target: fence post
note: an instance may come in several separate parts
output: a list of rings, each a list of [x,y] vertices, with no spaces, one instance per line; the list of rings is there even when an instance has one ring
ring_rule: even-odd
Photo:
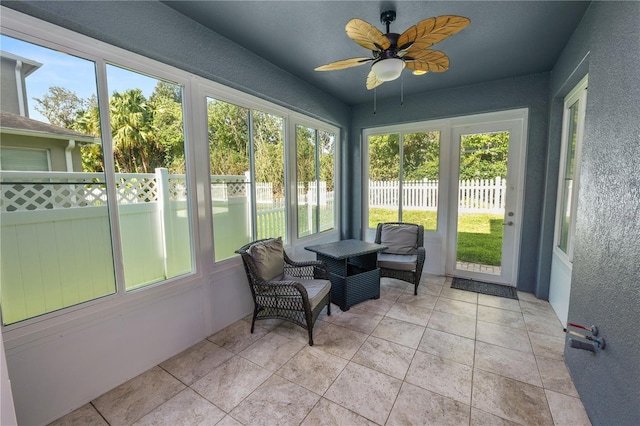
[[[165,278],[172,277],[174,268],[171,264],[176,258],[173,252],[174,248],[173,226],[170,198],[168,169],[164,168],[155,168],[155,177],[157,188],[157,206],[159,215],[162,241],[162,250]]]

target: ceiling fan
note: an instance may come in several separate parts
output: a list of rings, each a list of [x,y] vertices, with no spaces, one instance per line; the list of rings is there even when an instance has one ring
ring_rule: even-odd
[[[428,18],[411,27],[401,34],[389,32],[390,23],[396,19],[396,11],[386,11],[381,14],[381,22],[386,25],[386,35],[374,26],[360,19],[353,19],[348,22],[345,28],[347,36],[363,47],[372,51],[373,57],[360,57],[347,59],[334,62],[315,68],[316,71],[325,71],[338,70],[362,65],[373,61],[366,83],[367,89],[372,90],[384,82],[397,79],[401,74],[404,68],[412,69],[416,75],[423,74],[427,72],[443,72],[449,68],[449,59],[445,53],[427,48],[464,29],[471,22],[468,18],[459,16],[449,15]]]

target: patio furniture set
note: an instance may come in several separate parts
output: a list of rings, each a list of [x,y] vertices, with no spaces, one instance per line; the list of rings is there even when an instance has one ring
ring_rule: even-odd
[[[380,277],[390,277],[413,283],[416,296],[425,258],[425,250],[423,246],[424,230],[422,225],[394,222],[378,224],[374,243],[351,239],[305,247],[305,249],[316,253],[317,261],[296,262],[290,259],[284,250],[281,237],[263,239],[244,245],[235,252],[241,255],[254,303],[251,331],[253,333],[256,320],[274,318],[288,320],[308,330],[309,345],[313,347],[313,327],[322,309],[327,306],[327,315],[331,314],[331,302],[346,311],[355,304],[380,297]]]

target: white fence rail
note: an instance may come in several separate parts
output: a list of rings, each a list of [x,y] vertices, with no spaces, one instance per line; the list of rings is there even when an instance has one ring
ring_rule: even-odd
[[[496,179],[464,180],[459,180],[458,203],[460,211],[476,211],[499,212],[504,211],[506,180],[496,176]],[[436,210],[438,205],[439,185],[438,180],[424,180],[402,182],[402,206],[404,210]],[[378,208],[395,208],[399,205],[400,191],[399,181],[369,181],[369,207]]]

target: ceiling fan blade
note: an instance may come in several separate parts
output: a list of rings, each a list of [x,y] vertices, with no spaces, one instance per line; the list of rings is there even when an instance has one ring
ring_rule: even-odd
[[[402,50],[413,53],[418,50],[425,49],[464,29],[470,22],[468,18],[459,16],[449,15],[429,18],[419,22],[418,24],[408,29],[398,37],[398,47]]]
[[[421,50],[410,55],[408,54],[403,58],[406,68],[416,70],[428,72],[441,72],[446,71],[449,67],[449,59],[447,55],[440,51],[430,50]]]
[[[334,62],[315,68],[316,71],[325,71],[338,70],[357,66],[362,65],[368,62],[374,60],[371,58],[361,57],[359,58],[352,58],[338,61]]]
[[[360,19],[352,19],[347,24],[345,28],[347,35],[353,40],[361,46],[372,51],[385,50],[390,47],[390,42],[386,36],[382,32],[372,25]]]
[[[375,73],[371,70],[368,75],[367,79],[366,86],[368,90],[371,90],[377,87],[383,83],[383,81],[378,79],[378,78]]]

